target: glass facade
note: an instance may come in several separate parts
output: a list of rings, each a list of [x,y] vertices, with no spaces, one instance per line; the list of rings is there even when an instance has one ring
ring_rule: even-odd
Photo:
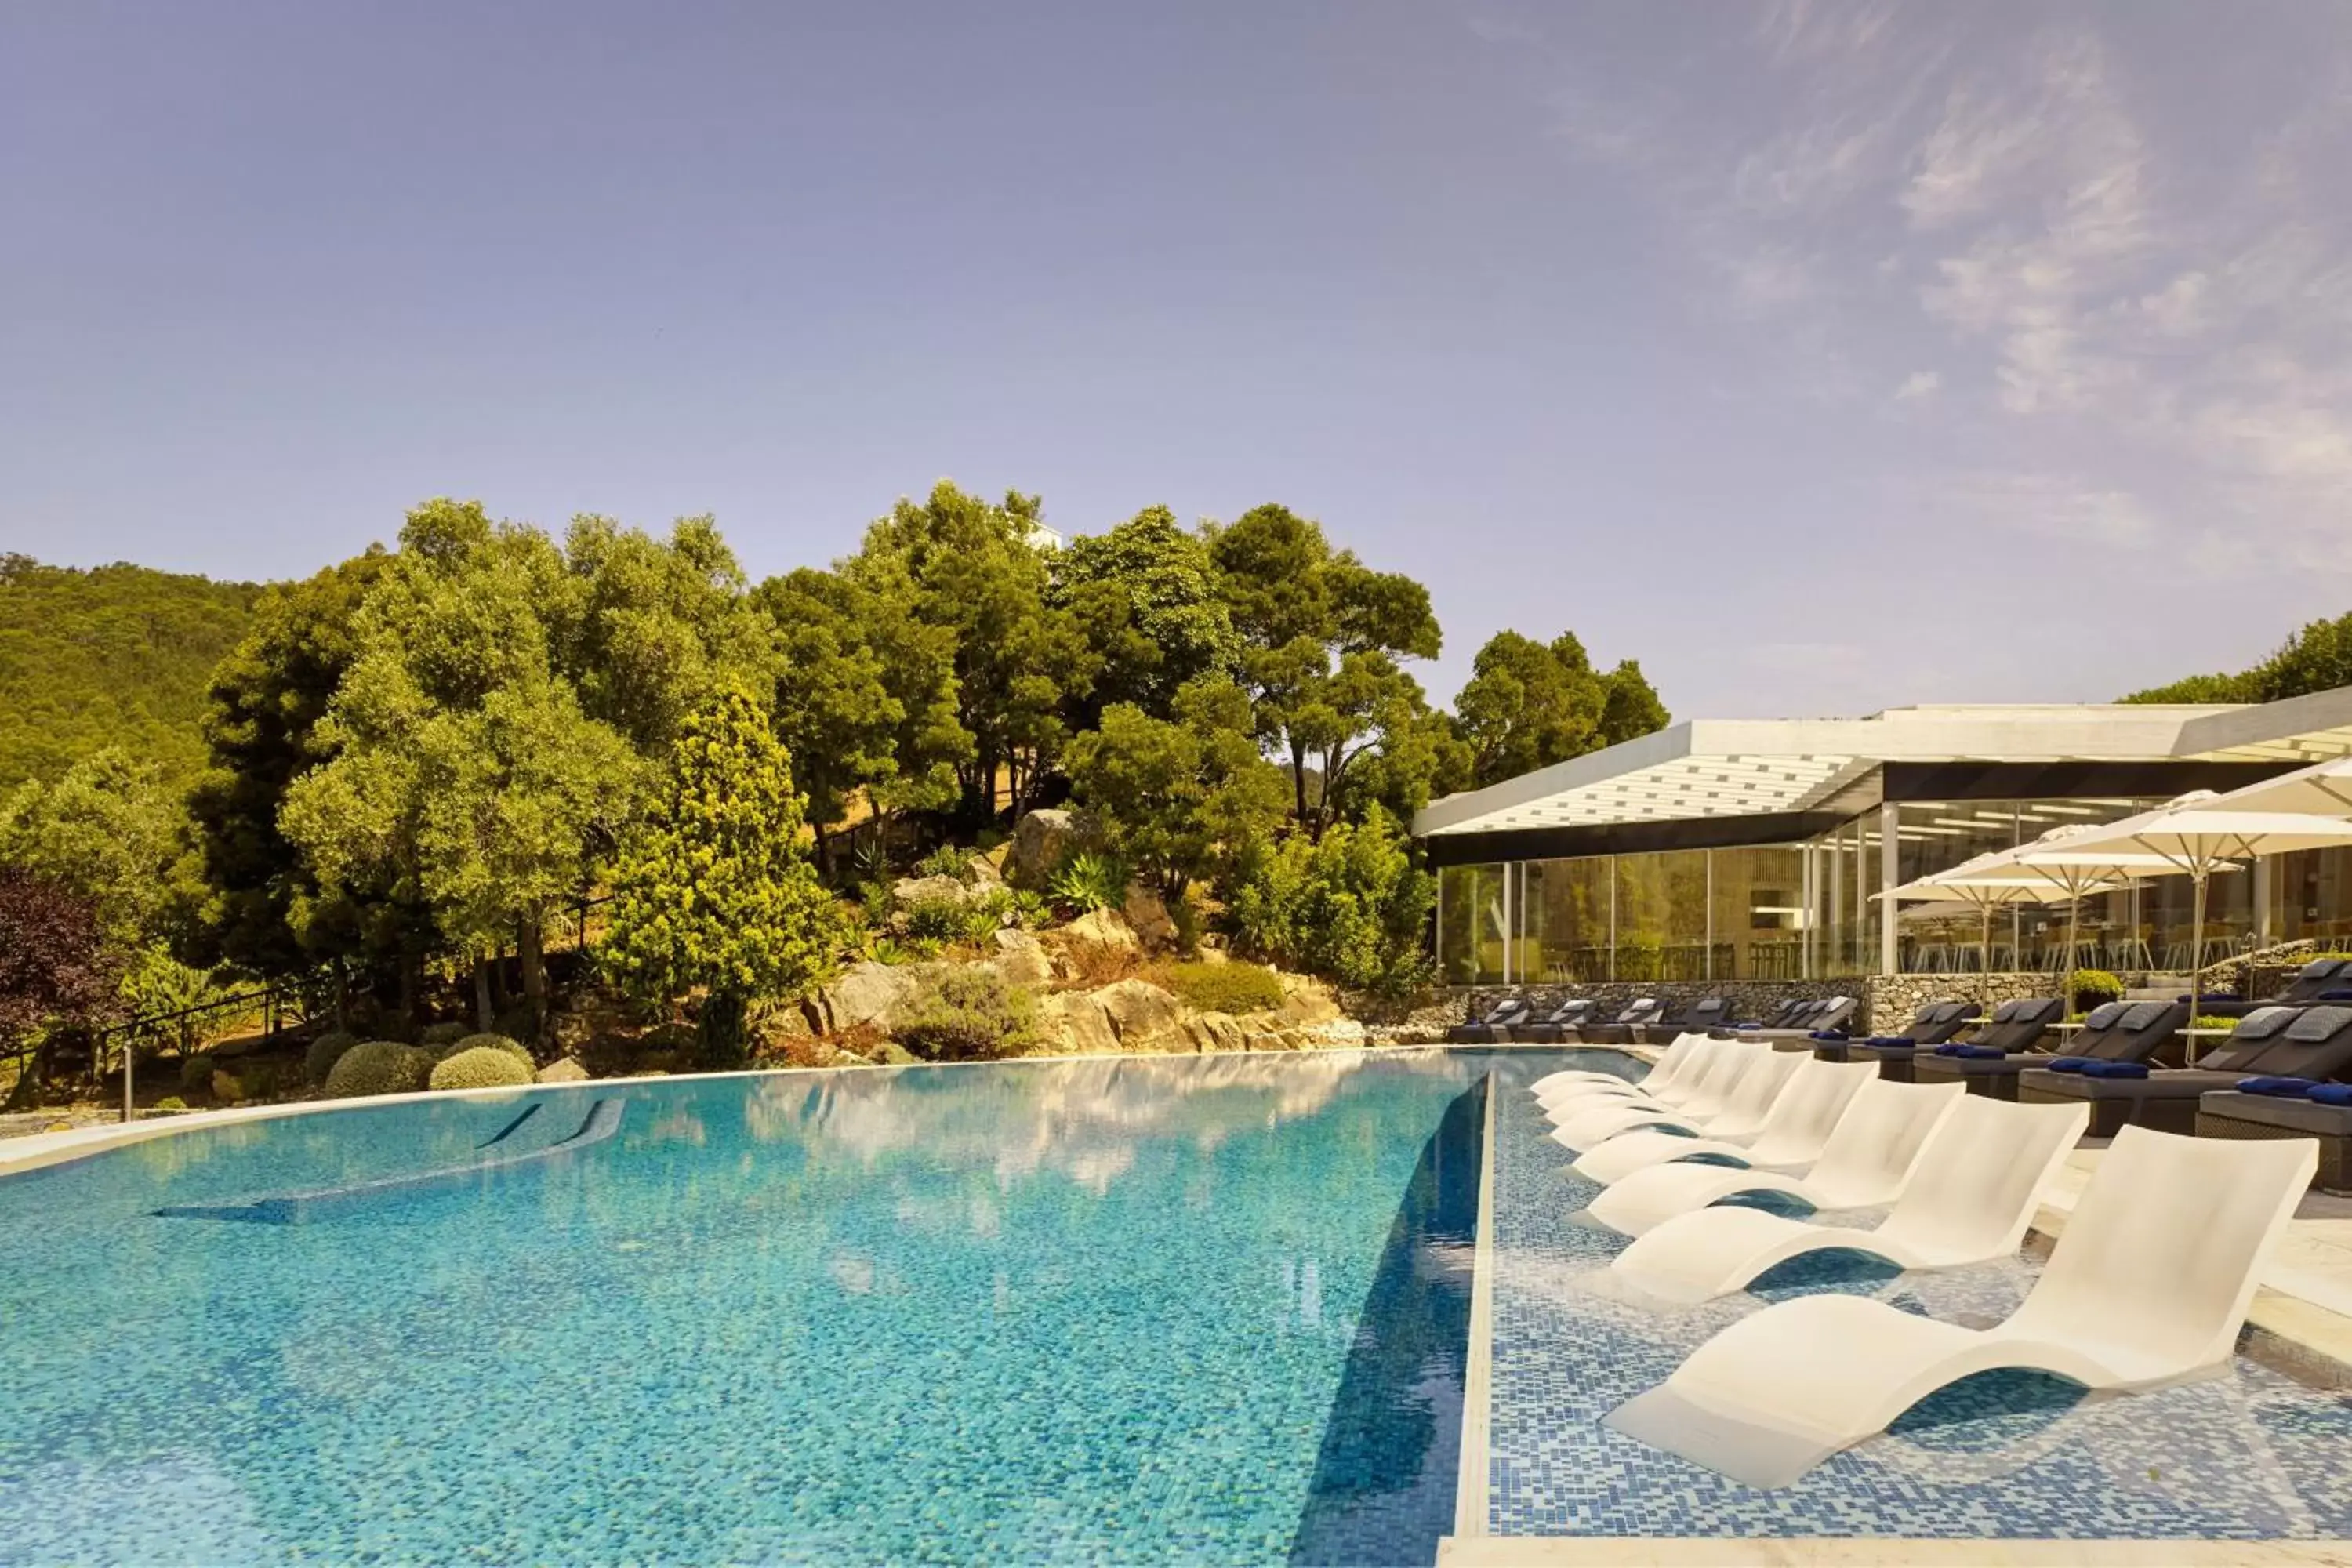
[[[2192,885],[2186,877],[2162,877],[2083,900],[2072,915],[2065,902],[2000,909],[1987,925],[1974,910],[1906,904],[1891,921],[1877,892],[2073,823],[2096,826],[2163,803],[2153,799],[2087,799],[2051,801],[1907,802],[1869,812],[1806,842],[1446,867],[1440,874],[1439,966],[1452,984],[1827,978],[1888,972],[2055,970],[2074,962],[2122,973],[2176,973],[2263,944],[2308,938],[2352,949],[2352,848],[2285,855],[2217,877],[2210,882],[2202,951],[2193,929]]]

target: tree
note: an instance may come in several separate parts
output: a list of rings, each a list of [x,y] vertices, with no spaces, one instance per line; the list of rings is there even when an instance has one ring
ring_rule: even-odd
[[[1426,923],[1435,902],[1435,880],[1415,865],[1411,839],[1388,814],[1375,805],[1360,824],[1335,823],[1318,841],[1294,835],[1256,865],[1232,901],[1233,919],[1247,944],[1286,964],[1382,997],[1402,997],[1426,987],[1433,969],[1424,941]]]
[[[1053,599],[1075,615],[1099,665],[1090,691],[1067,715],[1075,729],[1092,729],[1103,709],[1116,703],[1129,703],[1154,719],[1171,719],[1177,694],[1189,683],[1206,676],[1239,674],[1242,645],[1221,595],[1206,540],[1180,527],[1170,509],[1155,505],[1099,536],[1075,537],[1053,560]]]
[[[861,552],[840,569],[883,605],[900,606],[911,621],[951,635],[956,723],[961,738],[953,762],[963,817],[976,824],[994,817],[1000,781],[1012,816],[1019,816],[1054,769],[1069,732],[1062,716],[1066,705],[1090,689],[1096,660],[1073,614],[1048,602],[1048,560],[1032,540],[1040,515],[1037,499],[1014,492],[992,506],[942,480],[920,505],[903,499],[889,515],[870,525]]]
[[[392,557],[378,547],[298,583],[279,585],[262,596],[247,635],[213,672],[202,731],[209,762],[188,798],[206,899],[184,958],[203,967],[223,963],[257,978],[279,979],[303,973],[331,959],[394,955],[418,946],[425,912],[415,906],[370,908],[326,900],[300,851],[279,828],[286,793],[292,780],[327,756],[316,732],[345,673],[358,655],[357,616],[367,593],[389,565]],[[299,930],[292,916],[298,901],[310,913]]]
[[[208,672],[240,637],[263,590],[253,584],[212,581],[120,563],[84,570],[46,566],[23,554],[0,553],[0,796],[27,779],[55,780],[83,755],[110,745],[154,764],[175,789],[203,761],[198,729]]]
[[[613,927],[602,949],[602,962],[619,984],[647,1001],[665,1001],[698,986],[707,992],[698,1022],[707,1060],[715,1064],[741,1060],[749,1004],[761,996],[797,996],[826,975],[837,934],[837,914],[799,845],[803,803],[793,788],[789,755],[775,738],[770,714],[746,689],[730,684],[687,718],[672,751],[669,769],[614,879]]]
[[[2225,704],[2267,702],[2352,685],[2352,613],[2333,620],[2322,619],[2308,623],[2261,663],[2247,671],[2193,676],[2128,695],[2120,700],[2128,703]]]
[[[1456,728],[1471,749],[1470,785],[1480,787],[1664,728],[1668,716],[1634,661],[1627,660],[1605,674],[1595,671],[1580,639],[1565,631],[1548,646],[1507,629],[1492,637],[1476,656],[1472,675],[1455,700]]]
[[[31,1047],[37,1053],[29,1069],[20,1076],[10,1103],[29,1104],[45,1079],[51,1043],[58,1031],[96,1027],[110,1009],[121,981],[121,952],[108,938],[97,900],[19,865],[0,864],[0,1049],[17,1056]]]
[[[830,868],[830,835],[861,791],[875,811],[947,805],[957,791],[952,764],[966,737],[955,720],[952,637],[949,633],[912,620],[843,574],[803,568],[761,584],[751,598],[773,621],[782,661],[774,683],[773,713],[779,740],[797,761],[797,781],[804,790],[820,862]]]
[[[1248,697],[1227,678],[1205,676],[1176,693],[1174,720],[1157,719],[1134,703],[1115,703],[1104,710],[1100,728],[1075,738],[1066,759],[1076,796],[1094,811],[1103,826],[1108,847],[1127,865],[1151,878],[1171,905],[1182,901],[1192,882],[1214,876],[1221,863],[1249,852],[1270,834],[1285,814],[1286,781],[1255,750]]]
[[[91,900],[108,941],[124,954],[168,938],[175,900],[175,872],[183,854],[181,807],[155,764],[136,763],[122,750],[108,748],[83,758],[53,784],[26,782],[0,808],[0,861],[16,865]]]
[[[1229,614],[1244,645],[1243,673],[1255,698],[1259,734],[1288,756],[1297,816],[1315,837],[1335,820],[1350,764],[1413,725],[1421,688],[1396,662],[1401,658],[1436,658],[1441,636],[1424,587],[1403,575],[1371,572],[1349,552],[1333,552],[1318,525],[1278,505],[1265,505],[1209,533],[1209,549]],[[1309,773],[1320,773],[1320,788],[1310,793]]]

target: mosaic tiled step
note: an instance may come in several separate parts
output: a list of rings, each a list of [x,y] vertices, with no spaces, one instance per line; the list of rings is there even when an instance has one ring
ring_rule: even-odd
[[[345,1185],[266,1195],[245,1205],[173,1206],[153,1211],[158,1217],[192,1217],[284,1225],[301,1224],[350,1213],[383,1198],[462,1184],[488,1173],[566,1157],[614,1137],[621,1126],[625,1102],[617,1098],[594,1100],[576,1131],[546,1146],[488,1155],[436,1170]],[[541,1110],[535,1102],[480,1147],[494,1150]]]

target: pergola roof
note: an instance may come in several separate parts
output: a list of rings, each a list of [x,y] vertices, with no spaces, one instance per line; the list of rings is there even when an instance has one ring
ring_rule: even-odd
[[[1433,803],[1415,816],[1415,834],[1432,836],[1751,816],[1830,809],[1840,794],[1886,763],[2023,763],[2289,762],[2352,753],[2352,687],[2264,705],[1927,706],[1891,710],[1864,718],[1781,721],[1691,721],[1636,740]]]

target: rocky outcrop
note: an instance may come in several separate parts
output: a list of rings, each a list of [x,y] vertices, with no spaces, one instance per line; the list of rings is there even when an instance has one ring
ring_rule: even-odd
[[[1084,833],[1076,815],[1067,810],[1046,808],[1028,812],[1016,825],[1005,868],[1008,879],[1021,887],[1043,889],[1063,859],[1079,846]]]
[[[1045,947],[1034,934],[1015,928],[1003,928],[992,934],[996,952],[988,963],[1007,984],[1032,986],[1046,984],[1055,975],[1051,959]]]
[[[1157,891],[1138,881],[1129,885],[1122,912],[1125,921],[1146,947],[1160,951],[1173,950],[1177,942],[1177,930],[1163,900]]]
[[[962,903],[974,895],[974,890],[958,878],[945,875],[901,879],[893,883],[891,892],[893,902],[900,907],[930,902]]]
[[[1108,1016],[1121,1049],[1138,1052],[1159,1052],[1198,1049],[1184,1026],[1185,1008],[1173,994],[1140,979],[1126,979],[1100,988],[1091,994]]]
[[[893,966],[869,961],[852,965],[815,997],[823,1029],[832,1035],[868,1024],[886,1029],[897,1021],[898,1015],[919,994],[929,966],[904,965]]]
[[[1141,944],[1136,932],[1118,912],[1107,910],[1095,910],[1060,928],[1058,934],[1066,942],[1083,942],[1130,950],[1139,949]]]
[[[536,1074],[536,1081],[542,1083],[564,1083],[584,1081],[590,1079],[591,1074],[576,1058],[567,1056],[539,1068]]]
[[[1092,992],[1065,992],[1052,994],[1041,999],[1038,1016],[1039,1047],[1046,1054],[1109,1054],[1120,1050],[1120,1043],[1107,1011]]]

